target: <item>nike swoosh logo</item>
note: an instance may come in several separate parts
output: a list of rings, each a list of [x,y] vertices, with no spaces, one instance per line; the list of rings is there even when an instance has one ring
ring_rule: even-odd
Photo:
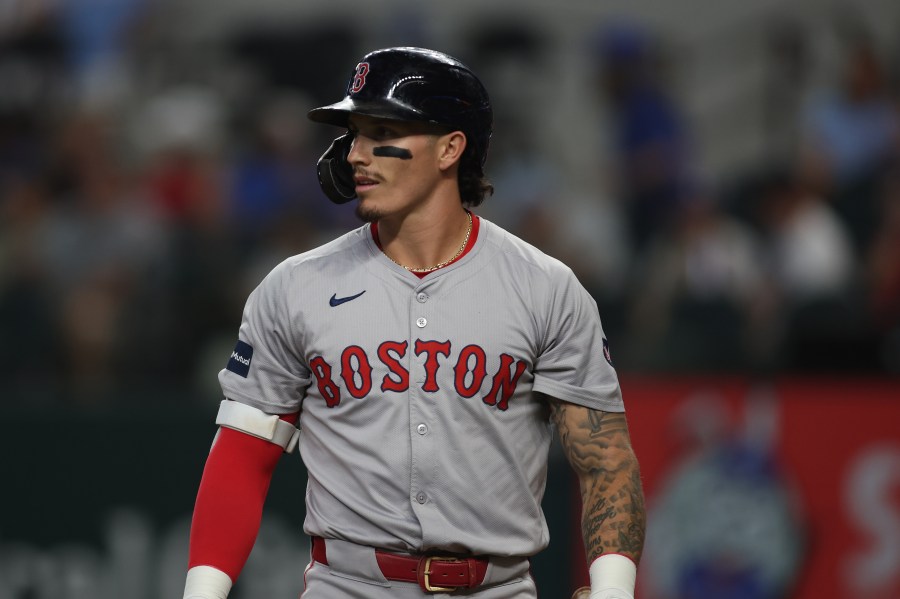
[[[333,294],[329,301],[329,304],[332,308],[355,299],[359,297],[364,294],[366,290],[365,290],[355,295],[339,298],[336,297],[336,294]]]

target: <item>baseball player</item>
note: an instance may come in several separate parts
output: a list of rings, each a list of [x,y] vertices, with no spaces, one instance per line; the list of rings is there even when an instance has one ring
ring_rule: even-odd
[[[631,598],[643,542],[645,518],[638,465],[629,440],[620,388],[595,303],[568,268],[471,211],[492,191],[483,171],[492,129],[492,107],[480,80],[458,60],[432,50],[390,47],[369,53],[355,66],[342,101],[310,111],[311,120],[344,128],[317,163],[321,188],[334,203],[354,201],[364,225],[323,246],[281,262],[248,297],[234,352],[218,376],[224,395],[216,420],[219,428],[205,466],[194,510],[185,598],[223,599],[238,577],[256,537],[269,483],[279,456],[298,447],[308,473],[304,530],[313,540],[302,598],[410,599],[445,594],[489,599],[536,598],[528,560],[548,545],[548,528],[541,508],[553,429],[579,479],[583,500],[583,531],[592,587],[576,592],[592,599]]]

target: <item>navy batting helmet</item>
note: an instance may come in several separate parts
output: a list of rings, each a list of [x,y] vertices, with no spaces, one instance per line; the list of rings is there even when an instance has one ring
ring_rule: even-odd
[[[379,49],[364,56],[352,73],[343,99],[337,103],[311,110],[308,115],[311,120],[346,127],[349,113],[353,113],[395,120],[428,122],[446,126],[463,131],[478,163],[484,163],[492,130],[492,108],[486,89],[472,71],[457,59],[433,50],[408,47]]]

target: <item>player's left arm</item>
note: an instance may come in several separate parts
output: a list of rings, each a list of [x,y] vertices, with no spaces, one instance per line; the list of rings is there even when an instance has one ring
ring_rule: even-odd
[[[592,587],[596,590],[608,582],[614,587],[624,587],[628,593],[633,594],[634,574],[642,553],[645,533],[646,517],[638,462],[632,447],[624,413],[600,411],[561,401],[551,401],[552,418],[557,428],[562,448],[579,480],[583,506],[581,522],[587,561],[591,566]],[[592,597],[626,597],[631,595],[604,594],[591,593]],[[622,560],[622,556],[633,562],[634,568],[626,562],[624,569],[616,562]]]

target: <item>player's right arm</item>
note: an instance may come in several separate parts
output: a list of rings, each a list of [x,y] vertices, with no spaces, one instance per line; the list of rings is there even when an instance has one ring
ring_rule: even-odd
[[[221,425],[207,459],[196,499],[191,528],[188,572],[183,599],[224,599],[237,579],[251,551],[259,530],[265,500],[274,470],[282,454],[296,442],[296,435],[287,441],[275,432],[293,428],[299,414],[273,416],[242,404],[223,402],[217,421]],[[276,420],[290,425],[279,424]]]
[[[299,275],[295,277],[296,260],[291,258],[276,266],[251,293],[246,302],[235,348],[218,377],[225,397],[236,399],[221,402],[216,422],[220,427],[206,462],[196,499],[190,533],[189,567],[184,597],[194,599],[224,599],[242,570],[258,535],[264,505],[273,473],[281,455],[295,449],[300,434],[295,425],[299,418],[300,406],[311,377],[299,356],[304,355],[297,339],[300,329],[288,298],[297,299]]]

